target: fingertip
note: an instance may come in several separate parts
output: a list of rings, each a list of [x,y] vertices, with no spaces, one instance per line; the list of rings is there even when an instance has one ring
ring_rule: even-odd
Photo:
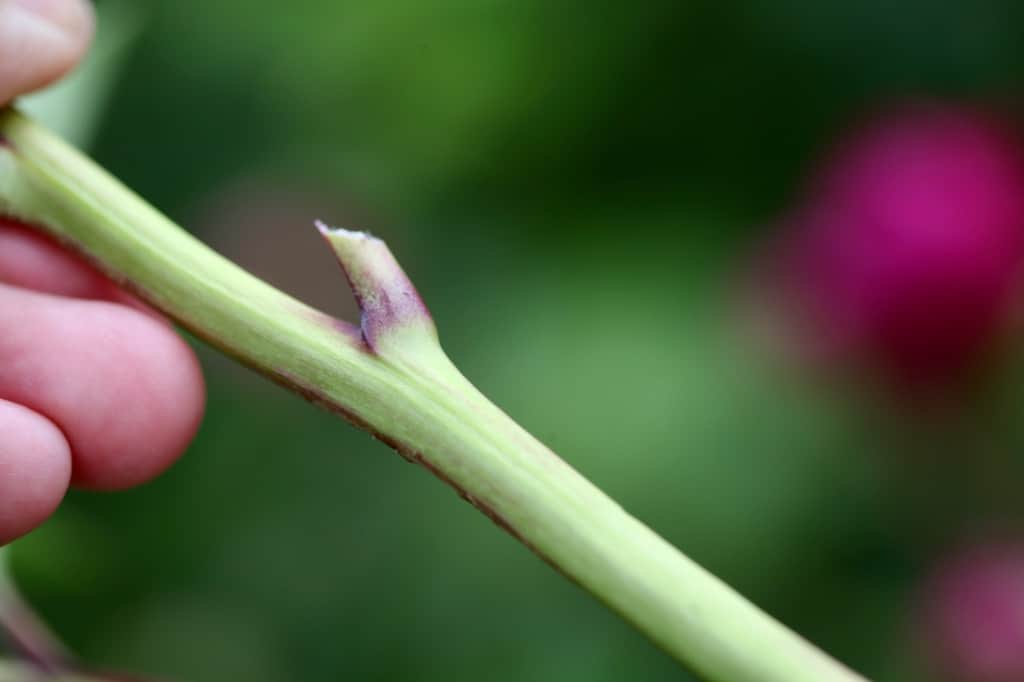
[[[0,4],[0,104],[18,95],[44,86],[64,75],[82,58],[92,39],[95,21],[91,4],[82,0],[8,0]]]
[[[0,400],[0,546],[30,531],[48,518],[62,501],[68,487],[72,469],[70,446],[59,428],[43,416],[18,404]]]
[[[102,490],[122,489],[143,483],[165,470],[182,454],[199,427],[205,402],[205,389],[197,358],[182,338],[166,322],[133,308],[109,302],[69,299],[0,285],[0,388],[0,396],[43,414],[58,425],[72,447],[72,484],[81,487]]]
[[[101,303],[90,304],[109,308],[115,319],[109,323],[121,335],[114,348],[108,348],[105,354],[117,364],[108,369],[108,383],[102,389],[113,403],[106,409],[107,415],[94,414],[90,427],[82,428],[75,449],[72,483],[77,487],[99,490],[118,490],[145,483],[163,472],[183,454],[199,429],[205,406],[205,385],[198,360],[188,344],[170,327],[160,320],[123,306]]]
[[[91,37],[94,26],[95,18],[91,3],[86,0],[8,0],[14,5],[34,15],[43,21],[61,30],[74,39],[83,39],[87,40]]]

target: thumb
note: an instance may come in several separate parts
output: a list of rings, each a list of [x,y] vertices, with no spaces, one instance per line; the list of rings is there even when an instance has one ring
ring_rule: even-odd
[[[0,106],[18,95],[41,87],[55,80],[73,67],[85,52],[93,33],[93,12],[87,0],[0,0]]]

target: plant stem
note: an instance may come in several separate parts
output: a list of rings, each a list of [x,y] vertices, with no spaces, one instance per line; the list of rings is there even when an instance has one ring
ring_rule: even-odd
[[[366,429],[407,458],[425,466],[533,551],[638,627],[673,656],[709,680],[725,682],[837,682],[863,679],[780,625],[643,525],[494,406],[465,379],[443,353],[426,308],[382,241],[364,234],[320,227],[347,274],[364,314],[359,328],[312,309],[250,275],[195,240],[89,160],[38,125],[9,109],[0,116],[0,211],[36,225],[92,261],[111,278],[151,303],[190,331],[249,366]]]
[[[72,659],[64,646],[23,598],[18,590],[10,573],[8,547],[0,547],[0,633],[21,657],[30,662],[38,670],[54,674],[69,667],[68,662]]]
[[[100,675],[89,673],[70,671],[58,671],[52,672],[41,669],[34,665],[26,662],[0,659],[0,682],[144,682],[141,678]]]

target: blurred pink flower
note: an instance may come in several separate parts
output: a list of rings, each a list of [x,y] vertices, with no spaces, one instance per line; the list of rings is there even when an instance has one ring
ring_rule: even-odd
[[[935,672],[951,682],[1024,682],[1024,544],[987,544],[974,547],[953,555],[938,566],[925,584],[921,631],[925,651]]]
[[[779,263],[789,301],[801,318],[816,346],[830,357],[858,358],[904,385],[935,384],[955,377],[980,360],[1005,325],[1024,257],[1024,162],[1019,144],[1007,125],[985,114],[970,110],[917,106],[882,115],[847,137],[823,165],[804,204],[790,216]]]

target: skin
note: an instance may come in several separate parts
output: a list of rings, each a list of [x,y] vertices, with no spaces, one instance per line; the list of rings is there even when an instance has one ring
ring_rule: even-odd
[[[116,490],[141,484],[162,472],[182,453],[198,428],[204,405],[204,385],[196,357],[167,322],[81,261],[31,229],[0,218],[0,545],[34,529],[56,509],[70,485],[99,490]],[[93,15],[85,0],[0,0],[0,104],[52,82],[71,69],[85,53],[93,32]]]

